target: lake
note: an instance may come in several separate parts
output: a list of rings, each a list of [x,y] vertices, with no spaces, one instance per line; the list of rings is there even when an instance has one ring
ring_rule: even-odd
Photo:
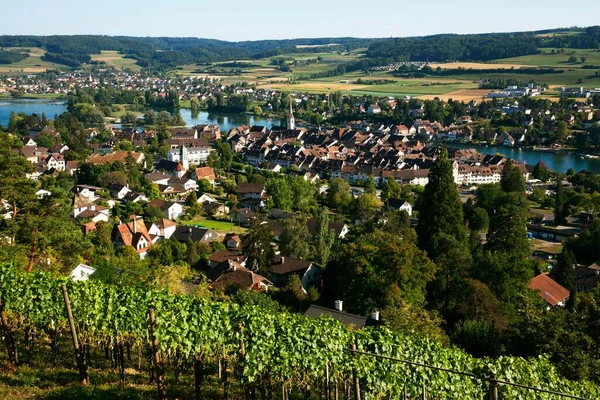
[[[221,129],[226,132],[232,128],[242,125],[263,125],[269,128],[275,125],[280,125],[281,121],[277,119],[263,118],[245,114],[233,114],[201,112],[194,113],[189,109],[181,109],[180,112],[184,121],[188,127],[203,124],[216,124],[220,125]],[[27,114],[31,114],[35,113],[40,114],[44,113],[48,119],[52,119],[56,114],[60,114],[66,111],[66,105],[64,101],[59,100],[37,99],[0,99],[0,124],[5,127],[8,125],[11,111],[18,113],[23,112]]]
[[[571,152],[536,151],[529,149],[520,149],[501,146],[471,145],[473,144],[449,144],[448,147],[469,148],[473,148],[481,153],[492,154],[500,153],[506,157],[531,165],[535,165],[540,161],[544,162],[548,168],[558,172],[564,173],[571,168],[578,172],[582,170],[587,170],[596,173],[600,173],[600,159],[594,159],[586,158],[579,154]]]
[[[66,111],[66,105],[64,101],[60,100],[34,99],[0,99],[0,124],[5,127],[8,125],[11,111],[16,113],[23,112],[27,114],[31,114],[35,113],[40,114],[44,113],[48,119],[53,119],[55,115],[60,114]]]

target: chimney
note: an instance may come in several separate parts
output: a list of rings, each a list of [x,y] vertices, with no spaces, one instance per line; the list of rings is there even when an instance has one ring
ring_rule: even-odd
[[[343,301],[341,300],[336,300],[335,303],[335,310],[339,311],[343,311]]]
[[[137,220],[138,219],[134,218],[133,223],[133,233],[136,234],[137,232]]]
[[[379,321],[380,317],[380,312],[377,310],[373,310],[371,314],[371,319],[374,321]]]

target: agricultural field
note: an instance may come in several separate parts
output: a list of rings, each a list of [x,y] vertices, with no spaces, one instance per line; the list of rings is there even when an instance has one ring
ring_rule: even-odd
[[[0,74],[15,75],[20,75],[24,73],[29,73],[31,74],[43,72],[49,69],[61,68],[62,66],[58,64],[41,60],[41,58],[44,54],[45,50],[38,48],[10,48],[14,50],[22,50],[25,52],[29,53],[29,56],[23,60],[12,64],[0,64]]]
[[[592,65],[600,65],[600,51],[592,49],[564,49],[564,53],[558,53],[562,49],[542,48],[540,54],[530,55],[510,58],[495,60],[494,62],[506,64],[516,64],[528,66],[537,66],[558,68],[577,69],[587,64]],[[578,59],[578,63],[569,63],[568,59],[573,56]],[[582,57],[586,57],[586,61],[584,64],[580,62]],[[554,49],[555,54],[551,54]]]
[[[140,70],[141,68],[136,64],[136,60],[127,58],[122,54],[117,51],[101,51],[101,54],[91,54],[92,61],[104,62],[106,65],[111,66],[117,68],[127,68],[135,70]]]

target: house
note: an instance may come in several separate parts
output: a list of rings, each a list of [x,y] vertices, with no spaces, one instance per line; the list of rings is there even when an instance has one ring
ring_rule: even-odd
[[[413,208],[411,204],[406,201],[401,199],[391,198],[387,200],[387,206],[389,210],[398,211],[404,211],[410,216],[412,216],[412,210]]]
[[[70,274],[70,279],[74,281],[84,281],[88,280],[90,276],[96,272],[96,269],[84,264],[79,264],[73,270]]]
[[[127,194],[123,199],[124,202],[129,203],[148,202],[148,199],[144,194],[138,193],[132,191],[128,193]]]
[[[332,318],[350,327],[355,330],[363,329],[368,319],[365,317],[347,313],[342,311],[342,301],[336,301],[336,309],[331,309],[315,305],[311,305],[303,315],[310,318],[318,319],[324,316]]]
[[[243,226],[247,226],[251,225],[256,218],[257,217],[256,213],[252,210],[247,208],[239,209],[232,213],[231,218],[231,222]]]
[[[216,177],[214,170],[210,167],[199,167],[201,168],[196,168],[195,172],[195,176],[197,180],[207,179],[212,185],[214,185]]]
[[[92,200],[96,200],[98,197],[95,193],[99,191],[104,191],[104,188],[95,186],[85,185],[77,185],[73,188],[73,193],[74,191],[75,195],[85,197]]]
[[[160,209],[164,217],[172,220],[176,220],[183,215],[183,207],[180,203],[167,201],[158,199],[154,200],[151,200],[148,204],[156,207]]]
[[[237,263],[243,267],[245,267],[245,262],[247,258],[246,256],[241,254],[237,252],[225,250],[219,250],[214,253],[210,256],[208,263],[209,267],[213,268],[222,263],[226,261],[233,261]]]
[[[199,228],[191,226],[177,226],[171,237],[180,242],[184,243],[193,242],[208,243],[216,241],[220,237],[217,233],[210,231],[205,228]]]
[[[203,204],[207,202],[212,203],[218,203],[218,201],[214,198],[209,195],[209,194],[202,192],[196,192],[197,198],[197,203],[202,204]]]
[[[269,210],[268,215],[273,218],[276,219],[288,219],[292,218],[296,216],[296,214],[292,213],[283,210],[272,208],[274,209]]]
[[[574,271],[575,275],[576,285],[577,290],[579,291],[588,293],[597,288],[600,281],[600,266],[594,263],[587,267],[576,267]]]
[[[202,207],[203,211],[209,215],[218,217],[222,217],[228,215],[230,211],[230,208],[226,205],[221,203],[215,202],[206,202],[201,205],[203,206]]]
[[[506,133],[504,136],[503,145],[509,147],[511,147],[515,145],[516,141],[511,134]]]
[[[41,189],[36,192],[36,197],[39,199],[43,199],[43,198],[51,195],[51,192],[47,190]]]
[[[101,206],[95,206],[94,209],[88,209],[85,210],[76,215],[77,221],[85,221],[97,223],[102,221],[103,222],[109,222],[109,217],[108,213],[103,212],[100,210],[96,210],[95,208]]]
[[[57,171],[65,171],[66,167],[65,157],[61,154],[57,153],[55,154],[51,154],[47,156],[44,160],[46,164],[48,169],[54,169]]]
[[[121,200],[125,198],[126,195],[133,191],[126,185],[112,185],[110,188],[110,194],[113,198]]]
[[[211,289],[224,291],[232,286],[236,287],[241,290],[246,290],[262,292],[267,292],[269,287],[274,286],[268,279],[244,268],[236,268],[235,269],[224,273],[215,280],[210,286]]]
[[[171,175],[166,174],[158,172],[154,172],[145,175],[144,174],[145,178],[158,185],[167,185],[171,176]]]
[[[169,239],[175,232],[177,225],[175,222],[169,219],[164,219],[164,218],[150,224],[148,228],[148,231],[151,236],[160,238]]]
[[[249,198],[252,199],[262,199],[266,197],[265,187],[264,184],[254,183],[240,183],[236,189],[236,194],[245,199]]]
[[[564,307],[570,295],[570,292],[551,278],[548,274],[540,274],[531,280],[528,286],[531,289],[537,292],[538,296],[545,301],[546,301],[548,310],[557,306]]]
[[[242,240],[238,234],[228,233],[230,234],[226,234],[224,241],[225,247],[226,245],[227,250],[241,250],[242,246]]]
[[[380,106],[376,104],[373,104],[368,107],[367,112],[369,114],[378,114],[382,111]]]
[[[315,264],[310,261],[288,257],[276,256],[270,269],[273,271],[273,282],[283,285],[287,282],[290,276],[295,275],[299,276],[303,288],[305,292],[311,286],[317,286],[320,284],[321,274],[321,269]]]
[[[335,233],[337,238],[344,238],[349,231],[347,224],[330,221],[328,225],[329,230],[333,230]],[[317,225],[317,219],[307,219],[307,225],[308,229],[312,236],[318,236]]]
[[[132,246],[140,256],[140,258],[144,258],[153,243],[149,233],[143,220],[133,216],[133,221],[128,223],[121,223],[115,226],[113,235],[115,247],[118,248],[125,246]]]

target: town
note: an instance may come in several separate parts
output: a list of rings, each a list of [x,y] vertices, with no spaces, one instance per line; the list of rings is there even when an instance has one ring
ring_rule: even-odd
[[[598,318],[600,314],[600,91],[589,84],[599,75],[585,75],[585,83],[546,84],[542,77],[597,69],[580,50],[595,52],[596,28],[573,28],[531,33],[452,35],[413,38],[317,40],[317,45],[274,41],[221,42],[208,39],[78,35],[58,45],[55,37],[0,36],[0,60],[9,70],[0,77],[0,126],[0,394],[8,398],[265,399],[492,399],[550,396],[590,399],[600,397]],[[462,97],[345,90],[353,85],[378,86],[428,77],[444,79],[461,73],[473,78]],[[496,59],[530,57],[557,59],[557,65],[523,66],[521,72],[496,66]],[[15,66],[29,58],[63,67],[33,72]],[[327,58],[350,61],[329,70],[318,70]],[[295,70],[285,83],[270,81],[274,69],[283,74]],[[338,86],[311,88],[307,82],[329,86],[332,76]],[[455,82],[438,82],[432,86],[459,85]]]

